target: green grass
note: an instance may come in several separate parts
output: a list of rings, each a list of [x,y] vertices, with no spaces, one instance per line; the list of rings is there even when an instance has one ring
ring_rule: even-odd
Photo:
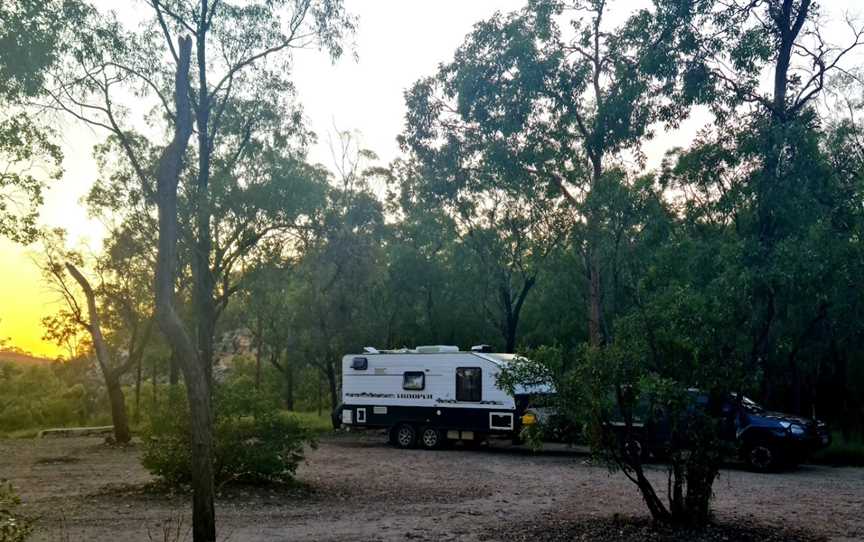
[[[315,433],[319,434],[331,432],[333,428],[329,413],[325,411],[319,416],[317,412],[299,412],[293,411],[287,413],[296,418],[305,426]]]
[[[326,410],[319,416],[317,412],[312,412],[282,411],[287,415],[294,417],[302,424],[316,434],[323,434],[332,432],[333,428],[329,414]],[[15,439],[37,438],[39,431],[48,427],[35,427],[9,431],[0,431],[0,438]],[[139,434],[143,423],[136,424],[130,423],[133,434]],[[103,425],[110,425],[110,419],[105,423],[99,423],[87,424],[92,426]]]
[[[829,447],[819,451],[813,455],[812,460],[817,463],[823,464],[843,466],[864,466],[864,437],[859,435],[849,440],[844,439],[840,432],[832,432],[832,442]]]
[[[24,439],[33,438],[37,437],[39,432],[40,432],[41,428],[26,428],[13,431],[0,431],[0,438],[17,439]]]

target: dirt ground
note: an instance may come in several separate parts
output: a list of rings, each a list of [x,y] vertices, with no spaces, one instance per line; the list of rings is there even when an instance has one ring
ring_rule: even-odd
[[[636,491],[622,475],[610,475],[604,467],[592,465],[586,455],[561,448],[536,454],[503,443],[479,450],[406,451],[388,447],[382,435],[353,435],[325,437],[297,472],[302,487],[290,490],[234,489],[220,498],[217,505],[220,540],[242,541],[287,540],[343,541],[428,540],[452,541],[529,539],[518,534],[521,525],[558,525],[613,516],[644,516],[644,508]],[[180,528],[180,540],[188,539],[188,496],[171,496],[143,489],[152,479],[140,465],[138,450],[106,447],[97,437],[23,440],[0,440],[0,479],[7,478],[20,490],[26,513],[40,516],[35,541],[100,541],[177,540],[162,530]],[[723,471],[715,486],[714,508],[718,522],[759,524],[771,528],[804,528],[832,540],[864,540],[864,469],[804,466],[795,471],[777,474],[757,474],[732,467]],[[663,466],[656,466],[653,473],[660,481]]]

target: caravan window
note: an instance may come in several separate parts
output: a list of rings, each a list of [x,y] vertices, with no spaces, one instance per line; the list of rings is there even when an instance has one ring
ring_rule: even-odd
[[[423,390],[425,386],[425,376],[423,372],[405,372],[403,375],[403,389],[415,391]]]
[[[456,401],[479,402],[482,400],[482,377],[481,368],[477,367],[465,368],[456,368]]]

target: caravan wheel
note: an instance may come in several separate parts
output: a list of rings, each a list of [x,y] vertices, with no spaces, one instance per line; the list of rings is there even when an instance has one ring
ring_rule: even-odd
[[[423,448],[430,450],[440,448],[443,440],[441,431],[433,427],[426,427],[422,429],[420,436],[420,443]]]
[[[417,440],[417,433],[414,427],[409,424],[401,424],[396,427],[394,432],[395,436],[395,444],[399,447],[404,449],[413,448],[416,446]]]

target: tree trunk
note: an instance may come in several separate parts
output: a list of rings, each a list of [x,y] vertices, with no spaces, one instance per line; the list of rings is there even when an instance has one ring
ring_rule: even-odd
[[[427,291],[425,309],[428,322],[430,337],[430,342],[434,344],[438,342],[438,332],[434,316],[434,305],[432,289],[428,287]]]
[[[294,388],[294,374],[293,365],[288,358],[288,354],[286,352],[286,358],[283,366],[284,368],[284,397],[286,409],[290,411],[293,411],[295,407]]]
[[[673,521],[690,526],[700,527],[708,524],[710,520],[710,504],[713,483],[717,473],[717,469],[714,463],[709,459],[700,459],[695,461],[690,458],[686,474],[687,490],[683,516],[673,517]],[[697,451],[693,453],[701,453]]]
[[[161,153],[157,171],[157,198],[159,221],[159,232],[155,294],[158,323],[181,366],[186,386],[190,420],[192,450],[191,483],[193,490],[193,542],[216,542],[214,496],[215,492],[213,462],[213,422],[210,387],[210,375],[202,361],[202,357],[192,340],[174,306],[178,231],[177,190],[185,154],[192,132],[192,113],[190,99],[189,71],[192,41],[189,37],[178,39],[179,56],[175,84],[176,120],[172,141]]]
[[[143,374],[143,356],[137,359],[136,368],[135,395],[135,419],[136,423],[140,422],[140,411],[141,389]]]
[[[591,346],[599,346],[603,344],[603,339],[601,327],[602,296],[599,263],[599,259],[594,248],[589,246],[587,259],[588,269],[589,289],[588,320],[589,342]]]
[[[263,351],[263,320],[260,316],[257,318],[256,333],[255,375],[255,389],[259,391],[261,383],[261,359]]]
[[[782,0],[782,4],[772,13],[773,24],[779,37],[777,53],[773,76],[773,96],[769,106],[771,118],[764,144],[762,173],[757,180],[756,196],[758,248],[755,264],[751,264],[754,280],[753,292],[756,334],[752,351],[752,366],[769,363],[766,353],[770,350],[776,314],[783,314],[784,307],[774,306],[778,302],[774,292],[786,287],[777,283],[770,268],[774,259],[774,251],[783,234],[779,229],[777,213],[783,210],[776,204],[784,200],[781,164],[782,152],[788,141],[787,127],[796,106],[789,103],[788,92],[790,81],[789,69],[795,43],[811,11],[811,0],[801,0],[796,14],[793,0]],[[774,383],[768,380],[768,370],[763,370],[763,395],[767,397],[772,395]]]
[[[336,372],[334,366],[329,357],[325,362],[327,383],[328,383],[328,388],[330,399],[330,407],[333,408],[338,404],[338,385]]]
[[[602,330],[602,287],[600,263],[598,250],[600,235],[594,210],[589,207],[586,214],[587,238],[587,247],[586,262],[588,281],[588,322],[589,344],[596,347],[601,345],[605,342]],[[592,192],[597,188],[602,178],[602,155],[596,151],[590,153],[592,165]],[[599,105],[600,97],[600,92],[595,78],[595,91]]]
[[[154,413],[157,411],[158,405],[158,367],[154,360],[152,367],[151,376],[152,400],[152,409]]]
[[[131,432],[129,426],[125,401],[119,377],[106,378],[106,386],[112,414],[112,419],[114,426],[114,439],[119,444],[123,444],[128,443],[131,439]]]
[[[319,417],[322,415],[322,389],[321,376],[321,372],[319,369],[317,376],[317,413]]]
[[[502,300],[504,304],[505,314],[505,324],[504,328],[505,350],[506,353],[514,353],[517,345],[518,329],[521,313],[524,303],[529,293],[533,287],[536,281],[536,277],[530,276],[523,279],[522,287],[519,292],[514,303],[512,303],[512,298],[509,294],[509,290],[505,292],[502,288]]]
[[[193,292],[197,330],[199,361],[208,377],[208,383],[212,385],[212,373],[214,354],[213,347],[217,314],[214,296],[214,275],[209,263],[212,249],[211,220],[211,206],[209,188],[211,149],[209,126],[211,99],[208,89],[207,80],[206,40],[209,0],[200,0],[201,9],[196,40],[196,52],[198,71],[198,100],[196,114],[198,157],[198,168],[195,195],[196,212],[195,223],[196,231],[192,270],[194,275]]]

